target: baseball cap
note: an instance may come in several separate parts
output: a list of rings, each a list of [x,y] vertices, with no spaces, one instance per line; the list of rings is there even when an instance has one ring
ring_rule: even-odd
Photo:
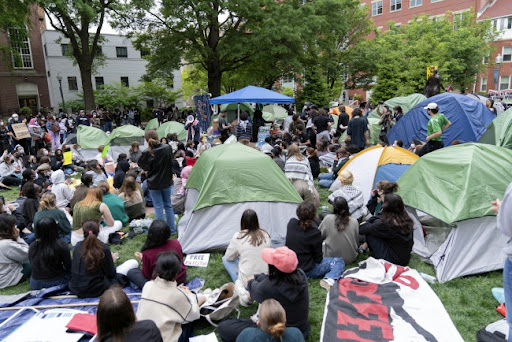
[[[275,249],[271,248],[266,248],[262,250],[262,259],[267,263],[274,266],[282,272],[287,273],[292,273],[297,269],[298,261],[296,253],[287,247],[283,246]]]
[[[437,109],[438,107],[439,106],[435,103],[430,103],[425,107],[423,108],[426,109]]]

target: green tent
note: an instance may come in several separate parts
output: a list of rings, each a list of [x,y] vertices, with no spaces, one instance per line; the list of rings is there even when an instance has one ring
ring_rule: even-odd
[[[95,149],[101,145],[107,145],[109,142],[109,137],[103,130],[91,126],[79,125],[77,129],[77,143],[84,149]]]
[[[231,122],[237,119],[238,117],[238,104],[236,103],[232,103],[228,104],[222,104],[220,105],[220,109],[221,111],[226,110],[227,114],[226,118],[227,122]],[[252,104],[243,102],[241,103],[240,104],[240,113],[244,111],[248,111],[251,117],[254,113],[254,110],[251,105]]]
[[[221,204],[248,202],[278,202],[301,203],[302,199],[282,171],[273,160],[266,155],[255,149],[238,143],[217,146],[204,152],[193,167],[187,182],[187,188],[192,188],[197,190],[199,194],[194,210]]]
[[[495,215],[491,210],[490,202],[498,198],[502,198],[506,188],[512,180],[512,150],[487,144],[471,143],[466,143],[440,149],[423,156],[404,173],[398,181],[400,189],[398,193],[402,196],[405,204],[429,214],[448,224],[453,224],[458,221],[484,216]]]
[[[510,108],[504,112],[500,114],[487,126],[486,131],[479,141],[481,143],[490,144],[507,148],[512,150],[512,108]]]
[[[169,121],[169,122],[164,123],[157,128],[156,129],[157,132],[160,139],[167,136],[168,133],[177,133],[178,135],[178,139],[179,141],[183,141],[187,139],[187,132],[184,128],[184,124],[177,122],[173,121]]]
[[[388,106],[392,110],[396,106],[401,106],[403,111],[404,115],[411,109],[413,108],[419,103],[425,100],[427,98],[422,94],[415,93],[410,95],[402,97],[396,97],[388,100],[383,103]],[[368,118],[380,118],[379,114],[378,114],[376,108],[369,114]]]
[[[144,136],[145,132],[141,129],[135,126],[131,125],[124,125],[113,130],[109,137],[109,144],[113,146],[117,145],[122,146],[126,146],[131,145],[132,142],[136,141],[143,145],[144,141]]]
[[[147,124],[145,128],[145,131],[152,130],[150,129],[155,129],[155,130],[159,127],[159,123],[157,118],[153,118],[155,119],[151,119]]]

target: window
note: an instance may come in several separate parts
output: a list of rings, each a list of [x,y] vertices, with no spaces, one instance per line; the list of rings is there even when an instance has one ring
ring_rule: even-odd
[[[480,89],[481,92],[486,92],[487,90],[487,78],[481,78],[481,82]]]
[[[62,57],[63,56],[68,56],[70,53],[70,48],[69,44],[61,44]]]
[[[502,54],[503,62],[508,62],[512,61],[512,46],[505,46],[507,47],[503,47],[503,52]]]
[[[141,57],[142,58],[146,56],[149,56],[150,54],[150,50],[146,48],[142,48],[140,51]]]
[[[372,2],[372,16],[381,15],[383,12],[383,1],[381,0],[380,1],[376,1]]]
[[[512,17],[507,17],[505,18],[500,18],[492,20],[493,27],[498,31],[512,29]]]
[[[12,50],[13,66],[16,69],[33,69],[33,64],[30,43],[28,36],[22,35],[18,29],[9,29],[9,37]]]
[[[410,7],[415,7],[420,6],[422,5],[422,1],[424,0],[410,0]]]
[[[462,13],[457,13],[453,14],[453,28],[455,32],[459,27],[460,27],[463,22],[464,18],[464,14]]]
[[[68,87],[69,91],[74,91],[78,90],[77,78],[75,77],[68,77]]]
[[[290,73],[286,74],[283,74],[282,77],[282,83],[289,83],[294,81],[294,75]]]
[[[444,0],[431,0],[431,3],[434,3],[439,2]]]
[[[511,76],[502,76],[501,75],[499,85],[500,83],[500,89],[498,90],[504,90],[509,89],[510,77]]]
[[[489,56],[484,56],[482,61],[482,65],[483,64],[487,65],[489,62]]]
[[[390,9],[391,12],[397,11],[402,9],[402,0],[391,0],[391,4]]]
[[[127,77],[122,77],[120,78],[121,80],[121,84],[127,87],[129,87],[129,78]]]
[[[128,56],[127,47],[116,47],[116,54],[118,58],[127,58]]]
[[[101,89],[103,87],[104,83],[104,78],[100,76],[99,76],[95,77],[96,90],[97,89]]]

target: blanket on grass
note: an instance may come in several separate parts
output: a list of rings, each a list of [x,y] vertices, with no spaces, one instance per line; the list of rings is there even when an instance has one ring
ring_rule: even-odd
[[[438,297],[416,270],[392,264],[384,260],[377,260],[371,257],[360,263],[358,267],[347,270],[342,277],[330,290],[327,297],[321,333],[321,342],[345,341],[355,342],[388,341],[427,341],[432,342],[441,341],[462,342],[463,340]]]

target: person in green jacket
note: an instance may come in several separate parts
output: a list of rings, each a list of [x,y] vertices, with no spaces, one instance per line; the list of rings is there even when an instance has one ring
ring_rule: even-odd
[[[54,219],[57,223],[59,227],[58,236],[68,243],[69,243],[71,239],[71,233],[72,229],[71,224],[67,217],[65,213],[57,207],[55,194],[48,192],[41,196],[39,211],[34,215],[33,224],[34,232],[37,239],[37,224],[42,218],[46,217],[50,217]]]
[[[98,184],[98,188],[100,188],[103,192],[103,203],[105,203],[109,209],[111,213],[114,220],[118,220],[122,222],[123,226],[129,223],[129,218],[124,208],[124,201],[120,199],[117,195],[110,193],[110,185],[106,182],[103,181]]]

